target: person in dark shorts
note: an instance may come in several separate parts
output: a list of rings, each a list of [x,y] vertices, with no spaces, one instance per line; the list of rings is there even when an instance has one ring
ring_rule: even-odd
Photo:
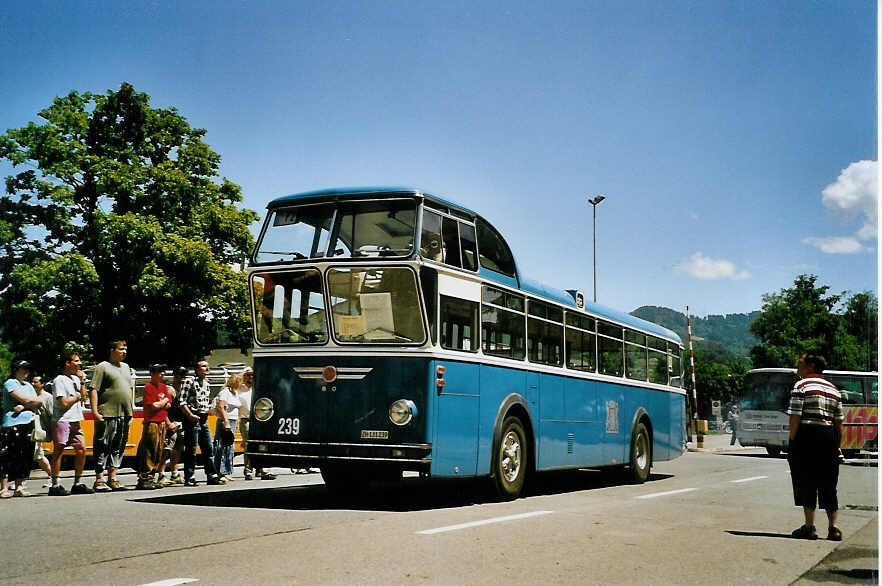
[[[826,511],[829,523],[827,539],[840,542],[843,534],[836,525],[838,518],[838,503],[837,490],[839,467],[838,450],[842,434],[843,411],[841,405],[841,394],[835,386],[821,376],[826,366],[825,359],[818,353],[809,352],[801,355],[796,366],[799,379],[792,390],[787,412],[790,416],[788,457],[790,465],[795,505],[803,508],[805,523],[791,533],[793,537],[804,539],[818,539],[814,523],[816,509],[818,505]]]

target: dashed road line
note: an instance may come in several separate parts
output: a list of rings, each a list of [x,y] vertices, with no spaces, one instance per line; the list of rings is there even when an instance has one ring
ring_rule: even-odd
[[[697,488],[686,488],[682,489],[649,494],[636,497],[634,498],[639,499],[648,499],[671,495],[675,494],[686,493],[698,490]]]
[[[757,480],[766,479],[769,477],[767,476],[754,476],[756,477],[751,477],[735,480],[729,481],[732,483],[742,483],[749,482]]]
[[[534,512],[505,516],[493,518],[437,528],[419,531],[415,534],[428,535],[464,529],[479,526],[522,519],[550,514],[554,511],[534,511]]]
[[[172,578],[164,580],[141,585],[142,586],[176,586],[189,583],[198,582],[199,580],[195,578]]]

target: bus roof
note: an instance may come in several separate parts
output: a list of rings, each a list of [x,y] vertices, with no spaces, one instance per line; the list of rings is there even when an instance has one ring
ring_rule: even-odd
[[[484,217],[463,205],[435,195],[418,188],[399,186],[361,186],[359,187],[348,187],[330,188],[297,193],[279,197],[269,202],[266,209],[271,210],[288,205],[308,202],[312,200],[321,201],[330,201],[355,197],[376,198],[383,198],[396,195],[427,200],[436,204],[454,209],[467,215],[487,221]],[[603,305],[592,303],[585,300],[585,311],[598,317],[608,319],[665,338],[682,342],[678,334],[657,324],[641,319]],[[514,258],[518,282],[521,290],[576,309],[576,304],[572,295],[566,291],[548,286],[523,276],[517,267],[517,259]]]
[[[763,368],[752,369],[746,374],[757,373],[795,373],[797,368],[789,367],[767,367]],[[822,374],[862,375],[869,376],[878,376],[878,371],[850,371],[829,369],[825,369]]]

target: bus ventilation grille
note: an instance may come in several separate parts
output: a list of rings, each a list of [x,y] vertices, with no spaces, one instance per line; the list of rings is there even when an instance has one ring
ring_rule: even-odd
[[[574,434],[568,434],[567,439],[567,451],[570,455],[574,453]]]

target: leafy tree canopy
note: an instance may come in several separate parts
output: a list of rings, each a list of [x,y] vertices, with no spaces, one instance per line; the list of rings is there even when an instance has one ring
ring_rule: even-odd
[[[145,366],[148,362],[189,363],[208,352],[214,340],[216,326],[223,325],[245,347],[249,339],[248,297],[245,276],[232,267],[246,257],[254,243],[248,227],[259,218],[254,211],[237,207],[242,200],[241,187],[225,179],[218,181],[219,156],[203,140],[206,130],[193,128],[175,108],[151,108],[149,96],[124,82],[118,90],[100,94],[72,92],[38,113],[40,121],[0,135],[0,157],[10,162],[17,173],[6,178],[6,197],[0,199],[0,308],[5,320],[4,337],[13,353],[31,360],[41,371],[54,372],[65,344],[72,341],[92,349],[92,359],[105,359],[108,340],[127,339],[131,363]]]
[[[763,296],[762,315],[751,324],[751,331],[761,342],[750,350],[754,368],[794,366],[798,356],[809,349],[821,352],[827,360],[828,368],[842,370],[877,370],[875,351],[868,351],[868,345],[875,347],[877,335],[877,299],[870,293],[857,294],[848,300],[844,315],[836,310],[847,293],[829,294],[829,287],[825,285],[818,286],[815,275],[801,275],[796,278],[793,287]]]

